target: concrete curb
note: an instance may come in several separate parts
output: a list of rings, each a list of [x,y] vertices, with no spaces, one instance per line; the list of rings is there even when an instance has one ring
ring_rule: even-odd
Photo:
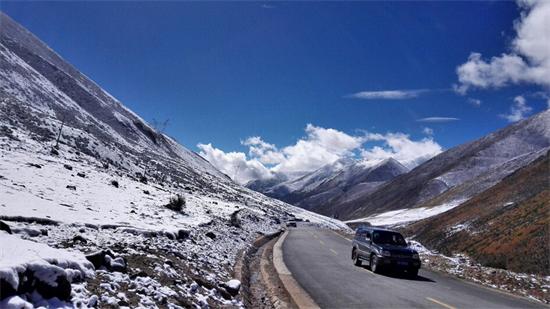
[[[288,293],[294,305],[299,308],[315,309],[320,308],[311,297],[299,284],[294,278],[284,262],[282,249],[282,245],[288,234],[286,230],[283,235],[278,239],[273,248],[273,261],[274,267],[285,289]]]
[[[281,234],[284,230],[280,230],[274,233],[262,235],[256,238],[252,244],[247,248],[242,249],[238,254],[234,265],[233,266],[233,277],[241,282],[241,288],[239,293],[242,300],[245,305],[250,303],[250,292],[249,287],[250,271],[248,267],[250,262],[251,257],[256,253],[258,249],[273,239]]]
[[[285,301],[278,296],[277,290],[281,287],[278,283],[276,284],[270,280],[269,268],[274,267],[270,261],[267,252],[269,251],[264,249],[261,256],[260,263],[260,270],[263,281],[266,286],[270,300],[271,304],[272,304],[274,309],[283,309],[294,308],[291,303]]]

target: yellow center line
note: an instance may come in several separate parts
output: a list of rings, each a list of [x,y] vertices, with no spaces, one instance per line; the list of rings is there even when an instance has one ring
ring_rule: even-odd
[[[426,297],[426,299],[430,301],[440,305],[448,309],[456,309],[456,308],[452,306],[437,300],[429,297]]]
[[[322,244],[320,245],[322,245],[326,244],[321,240],[318,241]]]
[[[317,238],[319,237],[315,234],[313,234],[314,239],[315,238]]]
[[[329,250],[336,255],[338,255],[338,254],[335,250],[331,249]]]

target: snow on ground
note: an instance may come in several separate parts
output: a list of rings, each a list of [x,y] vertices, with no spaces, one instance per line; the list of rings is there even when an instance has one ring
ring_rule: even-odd
[[[18,272],[25,272],[19,268],[33,269],[37,269],[41,280],[51,285],[55,285],[58,274],[62,274],[69,278],[79,277],[82,278],[93,277],[94,273],[93,265],[86,259],[82,253],[52,248],[47,245],[25,240],[15,235],[11,235],[5,232],[0,232],[0,242],[2,245],[0,249],[0,278],[4,280],[8,283],[15,289],[19,284]]]
[[[110,165],[62,144],[58,156],[50,154],[51,144],[32,140],[26,132],[10,127],[13,132],[12,137],[0,137],[0,219],[10,226],[13,236],[1,231],[0,275],[14,285],[14,270],[20,275],[31,259],[37,266],[34,273],[47,279],[49,272],[40,273],[40,268],[53,269],[71,279],[71,293],[67,299],[43,299],[38,293],[22,293],[1,299],[0,308],[14,304],[16,308],[38,306],[54,307],[139,306],[153,308],[160,306],[172,307],[242,306],[240,299],[223,291],[237,287],[232,277],[232,269],[240,251],[251,245],[258,236],[279,231],[289,219],[300,218],[327,228],[348,229],[344,223],[266,197],[258,193],[221,181],[215,184],[221,189],[214,191],[184,188],[176,183],[140,182],[132,172]],[[96,267],[94,277],[84,256],[103,251],[113,253],[103,258],[109,262],[106,266]],[[174,211],[164,207],[175,194],[183,196],[187,202],[181,211]],[[121,270],[108,269],[116,264]],[[25,255],[15,249],[22,250],[29,249]],[[8,243],[18,248],[7,247],[3,244]],[[82,282],[74,278],[89,278]]]
[[[456,207],[466,201],[464,200],[455,200],[455,201],[432,207],[423,207],[390,211],[363,218],[346,221],[344,223],[367,222],[374,226],[390,226],[418,221],[447,211]]]

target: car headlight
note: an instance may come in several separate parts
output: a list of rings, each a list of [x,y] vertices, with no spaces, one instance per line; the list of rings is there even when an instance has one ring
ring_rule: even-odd
[[[387,250],[382,250],[381,253],[382,256],[389,257],[391,256],[391,252]]]
[[[415,259],[419,259],[419,254],[417,253],[413,253],[412,258]]]

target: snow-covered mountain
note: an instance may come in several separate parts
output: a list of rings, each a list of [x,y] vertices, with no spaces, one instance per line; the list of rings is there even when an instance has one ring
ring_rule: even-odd
[[[546,110],[472,142],[455,147],[444,152],[417,167],[411,171],[396,178],[371,193],[355,200],[341,204],[338,210],[342,218],[364,220],[384,224],[404,222],[413,215],[414,220],[420,220],[426,214],[434,215],[460,205],[475,195],[488,189],[498,183],[505,177],[543,155],[550,149],[550,110]],[[334,210],[328,207],[323,207],[317,211],[329,215],[333,214]],[[429,209],[431,212],[419,212],[418,209]],[[392,214],[393,219],[388,220],[388,214]]]
[[[242,299],[236,291],[238,283],[225,284],[233,275],[233,266],[238,257],[258,236],[276,232],[288,219],[297,217],[331,228],[346,228],[342,223],[272,199],[236,184],[198,155],[156,130],[64,60],[36,37],[3,13],[0,13],[0,221],[0,287],[0,308],[12,306],[27,308],[34,306],[57,307],[171,307],[243,306]]]
[[[188,150],[169,137],[158,132],[139,117],[64,60],[41,41],[6,15],[0,12],[1,25],[0,32],[0,52],[1,62],[0,73],[2,96],[1,112],[6,120],[41,136],[45,139],[55,139],[62,122],[64,123],[61,141],[76,148],[80,151],[136,172],[155,170],[161,161],[163,166],[170,165],[170,174],[161,175],[166,179],[174,179],[191,184],[202,178],[198,174],[220,177],[223,175],[197,154]],[[208,186],[209,181],[205,181],[201,185]]]
[[[379,186],[401,174],[405,173],[409,170],[397,161],[391,158],[374,164],[366,161],[345,158],[324,166],[315,171],[298,178],[286,181],[270,186],[264,186],[261,192],[267,195],[306,209],[316,211],[316,209],[325,206],[337,210],[341,203],[352,201],[375,190]],[[256,189],[255,187],[247,185],[249,188]]]

